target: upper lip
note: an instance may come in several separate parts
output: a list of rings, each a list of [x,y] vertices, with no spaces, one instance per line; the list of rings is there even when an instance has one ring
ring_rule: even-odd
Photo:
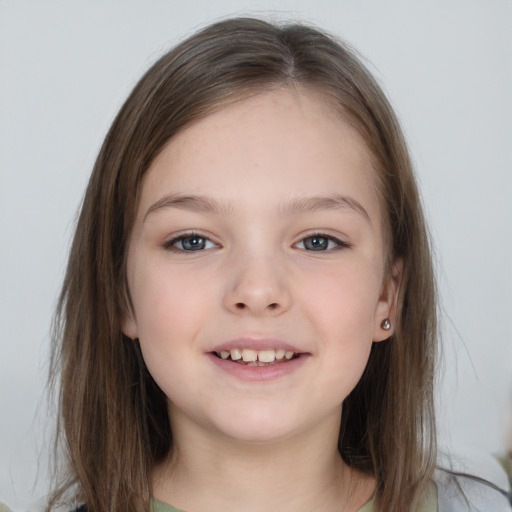
[[[306,353],[306,351],[300,349],[288,343],[278,339],[272,338],[262,338],[243,337],[227,341],[215,346],[210,352],[214,352],[229,351],[235,349],[251,349],[256,351],[269,350],[275,350],[282,349],[286,351],[291,351],[297,354]]]

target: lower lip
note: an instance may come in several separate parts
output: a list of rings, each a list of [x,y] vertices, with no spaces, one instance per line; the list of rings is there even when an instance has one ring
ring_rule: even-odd
[[[302,366],[308,358],[308,354],[302,354],[298,357],[284,362],[280,362],[269,366],[252,366],[236,363],[230,360],[224,360],[211,353],[206,353],[211,361],[224,371],[232,375],[241,380],[252,382],[258,382],[274,380],[281,378],[292,373]]]

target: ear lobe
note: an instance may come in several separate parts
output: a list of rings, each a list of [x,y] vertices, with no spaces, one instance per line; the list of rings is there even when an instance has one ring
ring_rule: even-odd
[[[134,318],[133,313],[130,312],[123,317],[122,324],[122,331],[124,335],[134,340],[138,338],[138,331],[136,322]]]
[[[381,293],[376,309],[374,323],[373,342],[379,342],[389,339],[393,334],[395,329],[397,318],[397,313],[398,299],[403,272],[403,261],[401,258],[396,260],[392,267],[391,272],[385,279],[382,286]],[[389,323],[391,326],[385,325]],[[389,319],[389,322],[384,321]]]

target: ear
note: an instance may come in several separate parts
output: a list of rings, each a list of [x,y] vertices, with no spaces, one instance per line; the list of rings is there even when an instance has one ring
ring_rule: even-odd
[[[384,281],[381,289],[381,293],[377,305],[375,313],[373,337],[373,342],[379,342],[390,338],[393,334],[395,329],[397,318],[397,312],[398,298],[403,271],[403,259],[397,259],[393,265],[391,271]],[[389,319],[391,327],[385,330],[382,324],[385,319]]]
[[[134,340],[138,338],[138,331],[136,322],[134,316],[133,312],[130,311],[123,316],[122,323],[122,331],[124,335]]]

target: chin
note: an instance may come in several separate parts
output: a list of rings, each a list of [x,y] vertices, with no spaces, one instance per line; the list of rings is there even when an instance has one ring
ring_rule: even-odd
[[[219,430],[229,439],[240,444],[255,445],[273,445],[287,440],[293,437],[294,431],[289,429],[283,428],[282,425],[259,425],[238,425],[222,426]]]
[[[284,414],[283,408],[279,411],[266,408],[240,408],[239,410],[233,411],[214,422],[213,428],[231,440],[249,444],[274,444],[291,438],[301,430],[301,418],[293,414]]]

